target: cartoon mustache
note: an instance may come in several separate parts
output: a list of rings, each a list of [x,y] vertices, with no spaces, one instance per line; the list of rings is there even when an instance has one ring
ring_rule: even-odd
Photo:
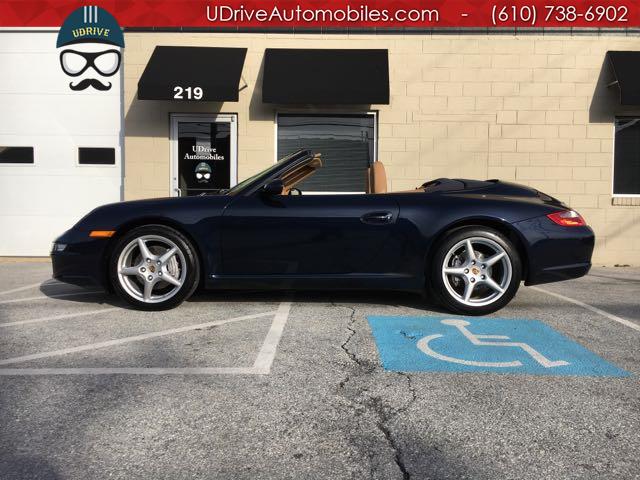
[[[70,88],[75,91],[85,90],[89,87],[93,87],[97,90],[106,91],[110,89],[112,85],[111,82],[107,82],[107,86],[100,81],[96,79],[85,79],[74,85],[72,81],[69,85]]]

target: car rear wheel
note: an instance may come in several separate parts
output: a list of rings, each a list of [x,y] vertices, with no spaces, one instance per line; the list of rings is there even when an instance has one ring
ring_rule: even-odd
[[[149,225],[133,229],[119,239],[112,253],[109,266],[110,280],[118,295],[136,308],[146,310],[165,310],[175,307],[191,296],[197,285],[199,277],[199,263],[195,250],[186,237],[174,229],[159,225]]]
[[[517,251],[510,240],[498,231],[485,227],[468,227],[454,231],[446,237],[437,249],[431,269],[431,290],[442,305],[453,312],[468,315],[482,315],[497,311],[508,303],[517,292],[522,276],[521,262]]]

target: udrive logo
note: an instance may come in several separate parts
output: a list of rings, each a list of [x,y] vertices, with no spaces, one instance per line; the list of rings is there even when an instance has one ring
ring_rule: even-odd
[[[116,20],[109,12],[98,6],[84,6],[73,11],[65,20],[58,34],[56,46],[59,52],[60,63],[64,73],[74,79],[69,84],[70,89],[76,91],[84,90],[90,87],[102,91],[110,90],[112,84],[106,79],[116,74],[121,64],[121,48],[124,48],[124,39],[122,31]]]

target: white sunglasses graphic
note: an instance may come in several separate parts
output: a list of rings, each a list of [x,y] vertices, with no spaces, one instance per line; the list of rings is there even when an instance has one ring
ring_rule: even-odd
[[[112,49],[101,52],[82,52],[70,49],[61,52],[60,57],[60,61],[63,71],[68,75],[73,77],[78,76],[85,72],[89,67],[93,67],[99,74],[106,77],[114,75],[118,70],[121,60],[121,55],[118,50]]]

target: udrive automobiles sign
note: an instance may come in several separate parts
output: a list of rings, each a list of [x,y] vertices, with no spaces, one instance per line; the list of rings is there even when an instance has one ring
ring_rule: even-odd
[[[435,0],[431,1],[421,0],[230,0],[207,1],[203,0],[158,0],[150,2],[108,0],[92,2],[110,12],[123,27],[183,27],[190,28],[261,29],[280,28],[313,29],[330,27],[345,29],[371,28],[382,29],[471,28],[632,28],[640,26],[640,0],[625,0],[617,3],[607,0]],[[0,2],[0,27],[44,27],[59,26],[71,11],[87,3],[73,0],[46,0],[40,1],[6,0]]]

